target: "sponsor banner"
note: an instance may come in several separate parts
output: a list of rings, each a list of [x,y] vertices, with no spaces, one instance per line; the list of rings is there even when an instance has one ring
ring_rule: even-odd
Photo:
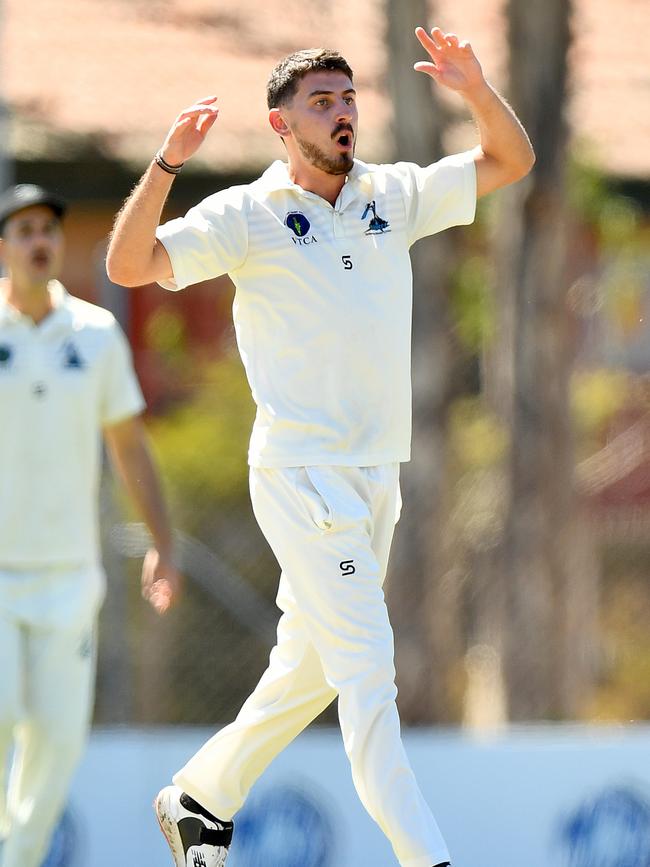
[[[404,732],[405,744],[417,776],[451,849],[454,867],[648,867],[650,862],[650,727],[599,728],[554,726],[518,729],[493,737],[474,738],[459,732],[426,729]],[[235,836],[227,867],[390,867],[397,864],[390,846],[358,802],[338,730],[315,728],[306,732],[276,759],[253,790],[244,810],[236,817]],[[68,809],[46,867],[136,867],[172,864],[150,805],[155,794],[213,732],[204,729],[94,730],[85,759],[76,776]]]

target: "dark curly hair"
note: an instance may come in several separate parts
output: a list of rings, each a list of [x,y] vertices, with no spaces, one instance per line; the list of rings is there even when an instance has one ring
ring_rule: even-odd
[[[300,50],[291,54],[278,63],[272,71],[267,84],[267,102],[269,109],[276,108],[285,103],[290,102],[297,91],[302,78],[309,72],[322,70],[341,71],[353,81],[353,72],[345,59],[336,51],[328,49],[317,48]]]

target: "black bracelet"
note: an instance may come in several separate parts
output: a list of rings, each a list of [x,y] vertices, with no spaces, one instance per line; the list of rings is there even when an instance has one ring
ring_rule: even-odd
[[[155,163],[164,171],[169,174],[175,175],[179,174],[184,164],[185,163],[181,163],[177,165],[172,165],[166,162],[162,156],[160,152],[157,152],[154,158]]]

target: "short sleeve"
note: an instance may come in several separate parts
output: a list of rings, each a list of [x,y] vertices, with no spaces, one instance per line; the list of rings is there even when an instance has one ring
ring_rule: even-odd
[[[159,282],[162,287],[174,291],[196,283],[232,272],[242,265],[247,255],[248,243],[248,228],[244,187],[234,187],[210,196],[188,211],[185,216],[170,221],[158,227],[156,236],[164,246],[170,258],[174,279]]]
[[[402,183],[405,200],[408,239],[410,245],[422,237],[431,235],[456,225],[465,225],[473,222],[475,216],[477,195],[476,172],[472,151],[446,157],[424,168],[412,163],[397,163],[394,167]]]
[[[118,324],[114,323],[110,333],[110,343],[104,358],[103,385],[100,406],[100,417],[102,426],[111,425],[142,412],[146,406],[133,366],[130,348],[126,338]]]

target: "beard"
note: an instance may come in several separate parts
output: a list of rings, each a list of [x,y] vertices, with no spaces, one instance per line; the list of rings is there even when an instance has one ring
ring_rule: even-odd
[[[336,175],[347,174],[352,168],[354,164],[353,159],[354,153],[354,149],[349,152],[340,153],[333,157],[329,156],[317,145],[304,139],[294,130],[294,137],[299,148],[303,156],[308,160],[311,165],[320,170],[332,175]]]

